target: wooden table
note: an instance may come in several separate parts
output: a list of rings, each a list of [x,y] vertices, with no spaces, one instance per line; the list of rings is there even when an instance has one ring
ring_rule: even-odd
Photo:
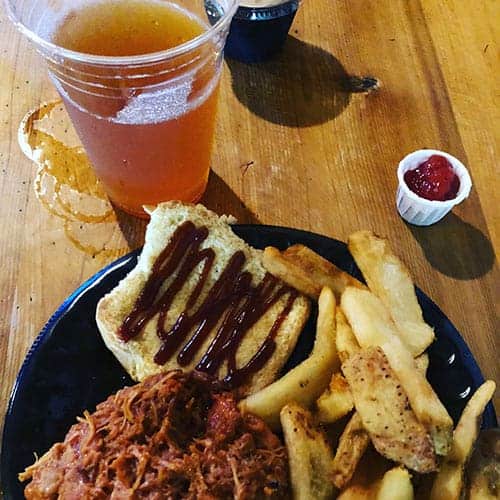
[[[344,240],[353,231],[365,227],[389,238],[396,252],[406,261],[418,285],[442,308],[465,338],[486,376],[500,382],[498,322],[499,278],[495,257],[500,242],[498,165],[499,152],[498,58],[500,2],[467,2],[460,0],[306,0],[299,11],[282,55],[270,64],[250,65],[229,61],[224,71],[212,174],[204,203],[219,213],[232,213],[242,222],[284,225],[313,231]],[[115,257],[108,252],[91,255],[77,248],[67,239],[61,220],[44,209],[34,194],[35,165],[22,154],[17,142],[17,128],[27,111],[57,96],[34,49],[16,31],[1,12],[0,21],[0,255],[2,270],[0,278],[0,423],[3,418],[11,387],[27,350],[51,314],[77,286]],[[470,169],[474,184],[471,196],[440,223],[426,229],[408,226],[395,210],[396,166],[405,154],[423,147],[442,149],[460,158]],[[115,253],[122,253],[142,245],[145,223],[120,213],[105,228],[107,241],[126,241]],[[348,75],[376,77],[381,88],[371,93],[347,93],[342,85]]]

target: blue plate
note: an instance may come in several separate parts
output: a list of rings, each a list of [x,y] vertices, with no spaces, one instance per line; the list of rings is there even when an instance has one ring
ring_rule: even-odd
[[[17,474],[34,461],[34,452],[40,457],[54,443],[62,440],[69,428],[86,409],[93,411],[96,405],[125,385],[133,383],[118,362],[105,346],[98,331],[94,317],[96,305],[100,298],[115,287],[136,264],[139,251],[135,251],[112,263],[82,285],[63,303],[38,336],[26,357],[13,388],[6,414],[0,468],[0,482],[6,499],[23,499],[23,486],[17,481]],[[437,339],[429,349],[430,361],[428,378],[455,421],[472,393],[484,380],[477,364],[459,333],[437,306],[418,289],[417,294],[427,322],[436,329]],[[251,245],[259,249],[269,245],[283,249],[293,244],[300,243],[308,246],[346,271],[359,278],[360,274],[344,243],[312,233],[286,228],[255,225],[238,225],[233,230]],[[314,317],[306,327],[285,370],[304,359],[310,351],[314,336]],[[491,403],[484,413],[483,428],[496,427],[496,416]]]

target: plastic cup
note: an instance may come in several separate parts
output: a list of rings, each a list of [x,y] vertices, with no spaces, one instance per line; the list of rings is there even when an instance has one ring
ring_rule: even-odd
[[[218,85],[223,63],[223,50],[231,20],[237,8],[237,0],[209,0],[211,10],[219,12],[219,19],[211,27],[206,15],[207,0],[169,0],[173,7],[180,9],[203,24],[204,31],[196,37],[180,45],[158,52],[128,56],[103,56],[71,51],[55,44],[51,40],[62,20],[71,12],[78,16],[78,9],[96,2],[91,0],[4,0],[9,14],[21,32],[31,40],[46,61],[51,79],[60,94],[86,152],[111,200],[122,209],[135,215],[147,217],[142,207],[173,199],[189,202],[197,201],[202,195],[207,184],[214,133]]]
[[[423,150],[418,150],[406,156],[399,164],[397,173],[399,185],[397,190],[396,201],[397,208],[400,215],[404,220],[411,224],[419,226],[427,226],[435,223],[442,219],[456,205],[462,202],[469,194],[472,186],[472,182],[467,169],[458,159],[447,153],[436,150],[425,149]],[[429,159],[432,155],[439,155],[445,157],[450,163],[455,173],[459,177],[460,186],[456,197],[450,200],[442,201],[429,200],[421,197],[409,189],[404,179],[404,174],[409,170],[413,170],[421,164]]]

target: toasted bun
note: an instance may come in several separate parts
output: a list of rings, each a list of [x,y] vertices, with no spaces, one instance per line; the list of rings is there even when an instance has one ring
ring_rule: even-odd
[[[156,332],[157,316],[153,317],[136,337],[126,342],[120,339],[117,333],[124,320],[130,313],[152,270],[153,265],[159,255],[168,244],[177,228],[188,220],[198,227],[205,226],[210,232],[200,248],[212,248],[215,252],[215,261],[202,292],[202,298],[219,277],[232,255],[238,251],[243,251],[246,257],[244,269],[252,274],[254,284],[260,282],[266,272],[262,264],[262,251],[253,249],[232,232],[226,216],[221,217],[200,205],[191,205],[178,202],[169,202],[161,204],[151,212],[151,220],[146,231],[145,244],[137,265],[112,291],[101,299],[97,306],[96,321],[105,343],[134,380],[139,381],[152,374],[178,368],[189,370],[195,367],[215,335],[215,329],[211,331],[202,347],[189,365],[182,367],[177,363],[177,355],[173,356],[163,365],[156,364],[153,359],[161,344]],[[273,382],[294,348],[299,335],[309,315],[309,300],[300,294],[279,329],[276,338],[276,348],[271,359],[240,390],[242,395],[250,394]],[[243,339],[236,354],[237,367],[241,367],[249,361],[267,336],[278,315],[284,308],[287,299],[285,295],[250,329]],[[167,315],[165,326],[167,330],[172,326],[186,307],[187,300],[198,281],[201,266],[199,265],[187,280],[181,291],[176,295]],[[217,377],[222,378],[228,370],[222,365]]]

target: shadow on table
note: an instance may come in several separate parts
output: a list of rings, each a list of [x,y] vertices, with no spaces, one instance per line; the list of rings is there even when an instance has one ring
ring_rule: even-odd
[[[232,60],[227,60],[232,76],[232,88],[239,101],[255,114],[269,122],[294,127],[304,127],[322,123],[333,119],[345,109],[350,99],[350,93],[344,88],[349,77],[338,60],[328,52],[318,47],[301,41],[289,35],[282,52],[271,60],[261,63],[247,64]]]
[[[226,214],[235,216],[238,222],[242,224],[257,224],[259,221],[255,214],[242,202],[226,182],[219,176],[215,172],[211,171],[207,188],[205,193],[200,202],[212,210],[219,214]],[[114,209],[120,229],[131,250],[141,247],[144,243],[144,238],[146,227],[149,221],[135,217],[114,206]]]
[[[114,205],[113,206],[117,221],[123,236],[127,242],[130,250],[134,250],[140,247],[144,244],[144,238],[147,224],[150,221],[138,218],[131,215]]]
[[[465,222],[454,214],[450,212],[442,222],[432,226],[422,227],[408,225],[413,235],[422,248],[427,259],[432,266],[447,276],[462,280],[474,279],[482,276],[488,272],[493,266],[495,259],[494,251],[491,243],[481,231],[470,224]]]
[[[212,210],[219,214],[229,214],[235,216],[239,224],[255,224],[259,223],[257,216],[241,201],[228,184],[215,172],[211,170],[207,189],[200,202]]]

